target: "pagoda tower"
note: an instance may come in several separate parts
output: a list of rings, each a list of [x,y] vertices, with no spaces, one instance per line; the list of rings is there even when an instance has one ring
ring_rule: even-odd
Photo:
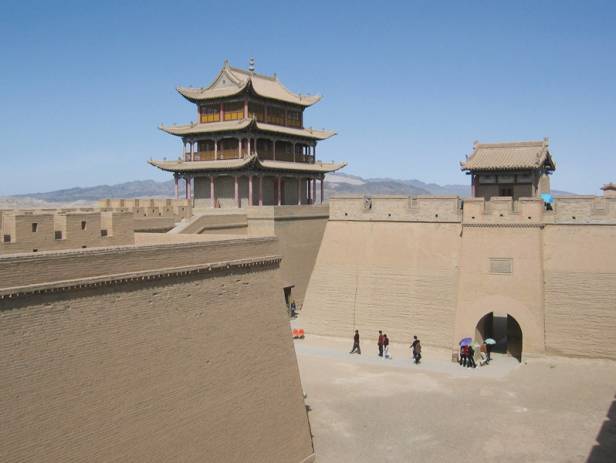
[[[177,199],[180,180],[186,184],[186,198],[191,199],[195,208],[233,208],[272,205],[308,205],[322,202],[324,174],[343,168],[346,163],[327,163],[316,160],[316,146],[318,141],[332,137],[336,132],[304,127],[303,110],[318,102],[321,97],[297,94],[288,90],[275,76],[256,74],[253,59],[248,70],[231,67],[227,61],[211,84],[204,88],[178,87],[177,92],[197,106],[197,121],[186,125],[160,126],[161,130],[181,138],[183,144],[182,155],[176,160],[149,160],[151,165],[174,174]],[[320,183],[320,194],[317,196],[317,179]]]

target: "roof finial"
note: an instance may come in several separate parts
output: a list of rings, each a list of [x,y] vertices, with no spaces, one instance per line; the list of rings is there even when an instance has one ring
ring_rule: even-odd
[[[249,68],[248,68],[250,72],[254,73],[255,71],[255,58],[253,57],[252,56],[249,60]]]

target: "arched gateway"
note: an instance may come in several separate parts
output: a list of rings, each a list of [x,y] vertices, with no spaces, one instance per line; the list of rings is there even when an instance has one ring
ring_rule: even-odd
[[[510,355],[520,361],[522,360],[523,344],[523,334],[520,325],[514,317],[508,314],[497,314],[490,312],[483,316],[478,322],[475,329],[475,338],[479,340],[490,338],[495,340],[496,344],[491,348],[492,352],[505,353]]]

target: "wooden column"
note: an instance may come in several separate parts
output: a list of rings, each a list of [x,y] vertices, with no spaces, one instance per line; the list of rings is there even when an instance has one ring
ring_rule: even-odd
[[[297,180],[297,204],[300,205],[301,205],[301,184],[302,180],[301,177],[298,177]]]
[[[185,199],[189,199],[189,184],[188,177],[185,176],[184,178],[185,182]]]
[[[275,138],[272,142],[272,150],[273,160],[276,160],[276,142]]]
[[[248,102],[247,98],[244,98],[244,119],[247,119],[248,117]]]
[[[211,203],[211,207],[214,208],[216,207],[215,190],[215,178],[213,175],[209,177],[210,179],[210,191]]]
[[[241,151],[242,147],[242,139],[240,138],[238,138],[238,159],[242,157]]]
[[[178,200],[179,198],[179,177],[176,172],[176,174],[174,174],[175,192],[175,199]]]
[[[214,139],[214,159],[217,160],[218,158],[218,139]]]
[[[191,141],[190,144],[190,160],[193,161],[194,161],[194,142]]]
[[[313,204],[316,204],[316,178],[313,178],[312,181],[312,194]]]
[[[220,121],[221,123],[224,119],[224,111],[223,104],[221,101],[220,106],[220,111],[219,113]]]
[[[248,177],[248,205],[251,206],[253,205],[253,177],[254,176],[250,175]]]
[[[263,206],[263,175],[259,175],[259,206]]]
[[[320,204],[323,204],[324,194],[324,175],[323,175],[320,180]]]
[[[234,198],[235,200],[236,205],[239,209],[240,205],[239,190],[239,180],[237,175],[235,176],[234,176],[235,196]]]
[[[307,200],[308,204],[311,204],[311,180],[309,177],[307,180]]]
[[[281,177],[279,174],[277,177],[277,203],[279,207],[281,204],[282,197],[281,186]]]

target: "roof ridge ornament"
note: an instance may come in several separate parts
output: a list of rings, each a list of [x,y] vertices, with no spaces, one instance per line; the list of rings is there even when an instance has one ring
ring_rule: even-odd
[[[254,74],[255,72],[255,70],[256,62],[254,57],[250,57],[249,62],[248,71]]]

